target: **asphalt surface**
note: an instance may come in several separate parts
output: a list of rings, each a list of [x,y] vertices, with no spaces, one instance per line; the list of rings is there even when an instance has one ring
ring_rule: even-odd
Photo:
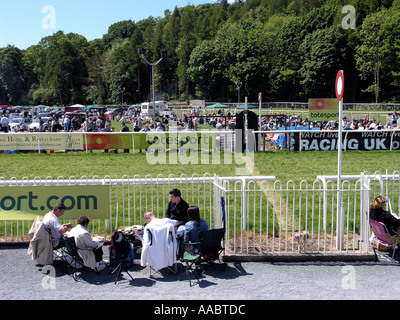
[[[27,255],[27,247],[0,247],[0,300],[127,300],[146,301],[153,300],[164,301],[196,299],[198,301],[246,301],[255,300],[259,301],[272,300],[351,300],[400,299],[400,259],[392,261],[384,257],[376,261],[317,262],[319,261],[299,262],[228,262],[224,271],[219,264],[207,269],[201,281],[190,288],[188,280],[178,281],[185,268],[178,262],[178,270],[176,274],[167,269],[150,276],[148,267],[144,268],[140,266],[140,260],[136,259],[134,264],[129,270],[134,280],[133,282],[124,271],[115,285],[114,281],[115,275],[110,275],[110,269],[106,269],[97,274],[89,269],[85,270],[77,282],[66,271],[64,261],[55,261],[54,266],[40,267]],[[104,258],[108,259],[108,247],[104,246]]]

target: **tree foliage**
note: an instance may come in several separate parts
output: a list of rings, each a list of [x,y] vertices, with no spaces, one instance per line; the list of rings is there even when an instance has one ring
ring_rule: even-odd
[[[241,100],[245,96],[254,101],[257,97],[258,92],[263,92],[263,101],[305,101],[313,97],[334,97],[334,81],[337,71],[341,69],[345,71],[347,86],[345,99],[349,101],[368,102],[396,101],[400,96],[400,0],[253,0],[229,2],[224,0],[197,6],[190,5],[165,11],[164,17],[150,17],[136,22],[129,20],[113,23],[102,38],[88,41],[81,35],[59,31],[25,50],[10,46],[0,49],[0,104],[29,104],[66,105],[76,103],[121,104],[122,98],[121,91],[124,87],[124,103],[133,104],[152,99],[151,94],[152,85],[151,68],[137,53],[138,48],[145,48],[145,58],[152,63],[160,59],[160,50],[164,48],[169,52],[155,68],[156,99],[175,99],[186,100],[196,98],[218,101],[237,101],[237,90],[235,82],[241,81]],[[352,5],[356,12],[356,29],[343,29],[342,22],[345,16],[341,9],[346,5]]]

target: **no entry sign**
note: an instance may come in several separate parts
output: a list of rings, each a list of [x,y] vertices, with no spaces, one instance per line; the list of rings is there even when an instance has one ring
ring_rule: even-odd
[[[338,72],[336,79],[335,88],[337,98],[340,102],[342,100],[344,91],[344,75],[342,70]]]

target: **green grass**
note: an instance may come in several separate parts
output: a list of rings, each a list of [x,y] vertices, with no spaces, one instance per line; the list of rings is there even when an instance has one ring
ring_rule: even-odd
[[[162,173],[166,178],[171,174],[177,176],[184,175],[191,176],[194,172],[201,176],[207,173],[214,175],[215,172],[220,176],[231,176],[237,167],[244,167],[233,164],[213,164],[210,157],[210,164],[201,164],[195,165],[191,164],[183,165],[178,164],[174,165],[166,164],[160,164],[152,165],[148,163],[145,153],[125,154],[121,152],[117,154],[112,153],[96,152],[90,153],[80,152],[78,153],[67,153],[39,154],[35,153],[19,154],[0,154],[0,161],[3,164],[0,169],[0,177],[7,179],[14,177],[21,179],[26,177],[30,179],[37,177],[44,179],[49,176],[55,179],[60,176],[67,178],[73,176],[77,178],[83,176],[90,178],[97,175],[100,179],[109,176],[112,178],[122,178],[123,174],[133,178],[135,175],[139,175],[143,178],[149,174],[155,178]]]
[[[108,175],[113,178],[127,175],[131,177],[138,175],[144,177],[149,174],[156,178],[158,174],[162,174],[166,177],[171,174],[178,176],[182,174],[189,176],[195,173],[201,176],[207,173],[211,175],[226,176],[235,176],[236,168],[243,168],[243,165],[231,164],[224,164],[224,159],[221,154],[221,164],[214,164],[210,156],[209,160],[210,164],[201,164],[200,154],[198,158],[199,164],[181,164],[179,160],[177,164],[168,164],[168,156],[166,164],[149,165],[145,153],[116,154],[115,153],[94,152],[86,154],[85,152],[44,154],[32,153],[0,154],[1,165],[0,170],[0,177],[7,179],[14,177],[21,179],[25,177],[31,179],[38,177],[44,179],[49,176],[54,179],[60,176],[67,178],[73,176],[77,178],[83,176],[90,178],[94,176],[102,178]],[[254,158],[257,174],[268,176],[274,176],[284,183],[290,180],[297,182],[304,180],[312,183],[318,175],[337,175],[338,153],[334,151],[308,152],[283,152],[254,153]],[[355,175],[365,171],[372,173],[378,171],[391,173],[400,169],[400,151],[348,151],[342,153],[342,175]]]
[[[283,152],[255,153],[255,160],[256,167],[261,175],[272,175],[278,177],[276,178],[284,183],[290,180],[297,182],[304,180],[312,182],[320,175],[337,175],[338,165],[338,153],[335,151],[321,151],[319,152]],[[347,151],[342,153],[342,175],[357,175],[362,172],[367,171],[372,174],[376,171],[380,171],[385,174],[387,169],[389,174],[396,170],[400,170],[400,151]]]

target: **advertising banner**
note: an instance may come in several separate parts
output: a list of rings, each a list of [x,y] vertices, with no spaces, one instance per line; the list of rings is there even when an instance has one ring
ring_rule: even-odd
[[[339,120],[339,101],[336,99],[309,99],[309,121],[318,121]]]
[[[400,150],[400,131],[386,131],[378,130],[376,131],[343,131],[343,150],[358,150],[362,151],[375,150]],[[298,140],[299,145],[297,150],[302,151],[320,151],[337,150],[338,140],[338,132],[322,131],[312,131],[310,132],[303,132],[299,133],[300,136]]]
[[[147,144],[147,148],[151,150],[176,149],[184,149],[208,151],[212,151],[215,145],[216,138],[217,134],[213,134],[208,132],[192,132],[152,132],[147,134],[145,138]]]
[[[74,186],[12,186],[0,187],[0,220],[33,220],[38,216],[42,217],[54,207],[58,203],[65,203],[66,210],[61,220],[77,219],[80,215],[85,215],[92,219],[108,219],[110,216],[110,186],[98,186],[94,185],[86,186],[76,185]]]
[[[12,134],[0,134],[0,150],[13,150],[17,151],[21,150],[61,150],[69,149],[72,150],[83,150],[83,134],[72,134],[54,133],[50,134],[43,133],[39,134],[31,133],[14,133]]]
[[[180,148],[196,150],[211,150],[215,144],[215,140],[216,134],[185,131],[171,131],[167,132],[152,132],[144,133],[126,134],[122,133],[114,134],[101,133],[97,134],[87,134],[86,137],[88,150],[95,149],[134,149],[155,149],[161,150],[172,149],[180,149]]]
[[[135,143],[137,139],[136,135],[120,133],[95,133],[91,134],[85,134],[87,146],[87,150],[104,149],[133,149],[133,136],[135,136]],[[136,148],[140,148],[137,145]]]

